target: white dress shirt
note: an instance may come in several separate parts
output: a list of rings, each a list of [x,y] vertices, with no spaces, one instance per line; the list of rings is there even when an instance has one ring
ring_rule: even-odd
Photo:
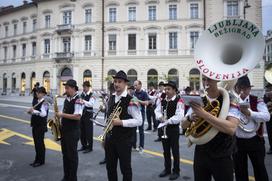
[[[132,116],[132,118],[130,119],[122,120],[123,126],[124,127],[135,127],[143,125],[142,124],[142,120],[143,122],[140,109],[140,106],[133,105],[129,105],[128,108],[128,114]],[[113,94],[115,97],[115,103],[117,103],[122,97],[126,97],[128,94],[126,90],[123,93],[118,96],[116,93],[113,93]]]
[[[91,96],[89,100],[90,101],[83,100],[84,106],[83,108],[86,107],[90,108],[94,106],[95,102],[95,97],[93,96]],[[85,96],[90,94],[91,92],[91,91],[90,89],[87,93],[83,92],[83,93]]]
[[[42,105],[40,111],[34,109],[32,113],[33,115],[37,115],[41,117],[46,117],[47,116],[47,112],[49,108],[49,107],[48,103],[42,103]],[[43,102],[43,99],[39,99],[38,102],[39,104],[42,100]]]
[[[169,124],[179,124],[182,119],[184,116],[184,104],[182,102],[178,101],[177,106],[175,113],[175,115],[171,117],[163,123],[166,125]],[[155,111],[155,115],[157,120],[158,120],[163,116],[162,111],[161,100],[159,100],[158,99],[157,104]],[[174,96],[169,100],[167,97],[166,96],[166,101],[174,101],[176,99],[176,95]]]
[[[82,105],[76,102],[74,106],[74,113],[72,114],[77,114],[82,115],[83,107]],[[65,99],[69,101],[69,102],[75,99],[76,97],[77,95],[78,97],[78,93],[77,93],[72,97],[68,97]]]
[[[259,100],[258,99],[257,108],[258,111],[252,111],[249,107],[249,109],[251,116],[249,117],[247,117],[241,113],[240,112],[241,116],[246,117],[249,121],[254,121],[258,123],[265,122],[269,121],[270,119],[270,114],[265,103],[263,101]],[[251,138],[255,136],[256,134],[256,132],[247,132],[243,131],[239,126],[236,131],[236,136],[239,138]],[[243,101],[240,97],[239,101],[240,103],[243,102],[248,102],[250,105],[250,100],[248,95]]]

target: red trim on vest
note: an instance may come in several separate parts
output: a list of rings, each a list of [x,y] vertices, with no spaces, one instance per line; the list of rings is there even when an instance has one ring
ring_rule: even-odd
[[[258,102],[259,104],[258,100],[258,97],[251,95],[249,97],[250,103],[250,107],[252,111],[258,112],[257,107]],[[258,136],[263,137],[264,131],[263,123],[261,123],[258,130],[257,129],[256,133]]]

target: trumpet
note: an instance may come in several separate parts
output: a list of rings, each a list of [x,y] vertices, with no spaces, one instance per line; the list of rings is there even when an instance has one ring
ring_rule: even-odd
[[[163,128],[163,134],[161,138],[163,139],[167,139],[168,137],[166,133],[166,130],[167,126],[166,124]],[[166,108],[163,112],[163,121],[166,121],[167,119],[167,112],[168,102]],[[163,107],[162,105],[162,109],[163,111]]]
[[[104,145],[106,136],[112,129],[113,127],[113,120],[119,117],[122,111],[122,107],[120,106],[121,100],[120,100],[117,105],[115,109],[113,111],[109,116],[107,120],[106,125],[104,129],[104,131],[102,135],[98,136],[98,140],[99,138],[102,142],[102,145]]]

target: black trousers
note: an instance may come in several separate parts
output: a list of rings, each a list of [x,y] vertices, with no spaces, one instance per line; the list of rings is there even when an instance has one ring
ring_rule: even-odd
[[[77,129],[71,129],[67,130],[63,129],[61,131],[62,137],[61,141],[61,145],[63,157],[63,163],[64,175],[64,179],[67,181],[77,181],[77,176],[78,160],[78,156],[77,147],[80,135],[80,130],[79,128]]]
[[[33,127],[32,128],[32,132],[35,148],[35,150],[36,154],[34,162],[37,163],[43,163],[41,164],[45,163],[45,149],[44,138],[45,130],[44,126],[35,126]]]
[[[211,157],[207,152],[208,151],[198,149],[196,145],[196,147],[194,157],[194,163],[193,167],[194,171],[194,180],[197,181],[211,181],[213,176],[215,181],[233,181],[233,161],[231,157],[231,156],[222,157],[222,158]]]
[[[88,111],[84,110],[80,122],[80,140],[83,147],[86,148],[93,149],[93,123],[90,119],[93,117],[93,113]]]
[[[162,141],[164,160],[164,166],[166,171],[171,172],[171,151],[174,159],[173,165],[173,169],[172,171],[179,174],[180,170],[180,165],[179,146],[179,127],[177,126],[168,125],[166,129],[166,134],[168,138],[167,139],[163,139],[162,137]]]
[[[272,120],[271,118],[269,122],[266,122],[267,133],[268,135],[268,139],[270,147],[270,150],[272,150]]]
[[[152,120],[153,122],[153,128],[156,129],[158,125],[157,121],[155,117],[154,107],[152,106],[148,106],[146,109],[146,113],[148,125],[148,128],[152,129]]]
[[[114,140],[110,138],[106,138],[105,146],[106,158],[106,164],[108,179],[110,181],[118,181],[117,167],[118,161],[119,159],[120,165],[120,169],[123,176],[123,181],[132,181],[132,177],[131,158],[131,138],[127,138],[120,140]]]
[[[234,155],[234,159],[235,171],[236,181],[247,181],[249,180],[248,175],[248,157],[249,157],[253,166],[254,173],[255,179],[257,181],[267,181],[269,180],[264,161],[265,155],[265,150],[264,139],[258,136],[254,136],[254,137],[249,139],[245,139],[237,138],[237,151]]]

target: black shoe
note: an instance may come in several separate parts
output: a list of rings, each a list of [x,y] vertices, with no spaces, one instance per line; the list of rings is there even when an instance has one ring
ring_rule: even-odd
[[[35,162],[28,164],[31,166],[32,166],[36,163],[38,162],[33,161]]]
[[[84,154],[87,153],[94,151],[90,148],[88,148],[83,151]]]
[[[180,175],[177,173],[172,173],[169,178],[169,180],[174,180],[178,179]]]
[[[87,149],[87,148],[83,146],[79,149],[77,150],[79,151],[83,151]]]
[[[157,139],[153,141],[155,142],[160,142],[161,140],[161,138],[157,138]]]
[[[150,131],[151,129],[151,127],[149,127],[144,131]]]
[[[267,152],[267,154],[272,154],[272,149],[269,149]]]
[[[106,164],[106,159],[105,159],[101,161],[98,163],[101,165]]]
[[[38,167],[44,165],[44,163],[35,163],[31,166],[36,167]]]
[[[172,173],[169,171],[163,170],[159,175],[159,177],[165,177],[170,174]]]
[[[155,128],[154,127],[153,132],[156,132],[157,130],[157,128]]]

